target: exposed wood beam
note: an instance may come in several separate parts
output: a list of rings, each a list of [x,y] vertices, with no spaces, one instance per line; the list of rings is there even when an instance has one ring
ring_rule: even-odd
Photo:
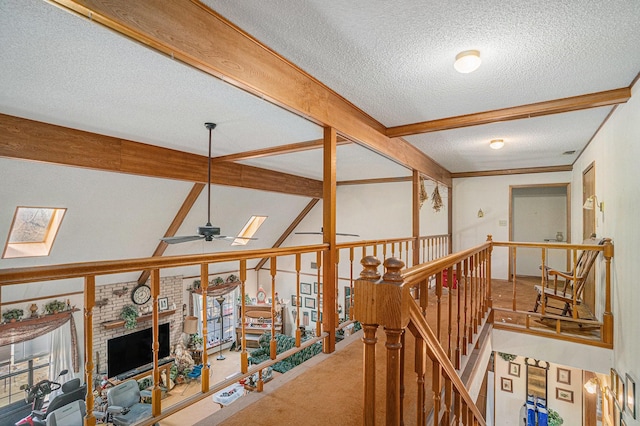
[[[379,178],[368,179],[354,180],[336,182],[338,186],[349,185],[374,184],[386,183],[405,182],[413,180],[411,176],[403,177]]]
[[[319,200],[318,198],[313,198],[307,205],[283,233],[274,244],[272,248],[276,248],[280,247],[283,243],[298,225],[307,215],[313,208]],[[262,258],[254,268],[257,272],[262,268],[269,258]]]
[[[631,95],[630,87],[626,87],[617,89],[589,94],[541,102],[489,111],[458,116],[387,128],[386,134],[390,137],[398,137],[432,132],[505,121],[555,114],[623,103],[627,102]]]
[[[385,134],[385,127],[329,88],[255,39],[197,0],[149,0],[142,2],[132,2],[128,0],[53,0],[53,1],[113,30],[200,70],[306,118],[322,126],[335,128],[337,132],[398,163],[448,185],[451,181],[449,172],[412,145],[401,139],[390,140]]]
[[[323,147],[323,140],[321,139],[296,143],[261,149],[226,155],[212,158],[212,162],[231,161],[238,161],[250,159],[261,158],[269,156],[293,153],[315,149],[319,149]],[[339,136],[338,141],[338,145],[349,144],[353,142]]]
[[[133,174],[203,183],[207,182],[207,157],[131,141],[53,125],[7,115],[0,114],[0,157],[14,158],[107,171]],[[322,198],[322,182],[289,174],[233,163],[223,162],[216,165],[211,183],[215,184],[255,189],[318,198]]]
[[[328,244],[329,248],[322,254],[322,270],[324,285],[322,292],[324,303],[322,310],[322,329],[330,334],[323,344],[323,353],[331,353],[335,351],[335,330],[337,326],[338,318],[336,310],[336,296],[338,292],[338,279],[337,275],[338,253],[336,246],[336,185],[337,163],[336,153],[337,147],[336,142],[337,138],[336,129],[329,127],[324,127],[323,171],[323,243]],[[322,330],[317,322],[317,335]]]
[[[164,237],[173,237],[176,233],[202,191],[206,184],[200,183],[195,183],[183,203],[164,235]],[[154,257],[163,255],[168,245],[167,243],[161,240],[152,255]],[[150,270],[144,270],[138,280],[138,284],[142,284],[146,282],[150,275]]]
[[[509,169],[485,171],[451,173],[452,178],[480,177],[489,176],[496,176],[520,174],[545,173],[557,172],[572,171],[573,167],[572,165],[564,165],[560,166],[537,167],[529,168]]]

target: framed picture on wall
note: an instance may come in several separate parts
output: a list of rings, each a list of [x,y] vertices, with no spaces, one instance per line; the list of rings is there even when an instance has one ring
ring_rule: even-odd
[[[520,364],[512,362],[509,362],[509,375],[520,377]]]
[[[315,311],[311,311],[311,321],[316,322],[317,322],[317,311],[313,310]]]
[[[557,370],[557,382],[560,383],[570,385],[571,383],[571,371],[568,369],[566,369],[558,367]]]
[[[572,403],[574,402],[574,395],[573,391],[565,389],[560,388],[556,388],[556,399]]]
[[[298,306],[302,306],[301,300],[301,296],[297,296],[293,294],[291,296],[291,305],[295,307]]]
[[[311,284],[309,283],[300,283],[300,293],[302,294],[311,295]]]
[[[304,327],[309,326],[309,312],[305,311],[303,313],[303,325],[306,326]]]
[[[618,375],[616,383],[617,384],[616,389],[616,399],[618,403],[619,407],[621,411],[624,411],[625,407],[625,384],[622,376]]]
[[[323,289],[323,285],[322,283],[314,282],[313,287],[315,295],[316,294],[321,293]]]
[[[501,377],[501,390],[505,392],[509,392],[512,393],[513,391],[513,386],[512,379],[504,377]]]
[[[627,410],[633,419],[636,419],[636,409],[635,400],[636,392],[635,387],[635,382],[627,372],[626,375],[626,406]]]
[[[304,307],[307,308],[311,309],[315,309],[316,305],[316,302],[314,298],[310,297],[305,297],[305,301],[304,299],[305,304]]]
[[[159,311],[163,311],[168,310],[168,297],[158,298],[158,305]]]

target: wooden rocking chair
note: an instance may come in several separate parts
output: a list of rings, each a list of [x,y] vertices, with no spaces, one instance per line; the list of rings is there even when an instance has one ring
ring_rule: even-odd
[[[583,250],[579,256],[573,271],[563,272],[544,266],[544,272],[547,284],[544,289],[545,305],[550,298],[564,303],[564,308],[559,308],[552,306],[546,306],[548,308],[561,310],[561,315],[578,318],[578,313],[573,311],[574,297],[575,290],[575,300],[576,306],[581,304],[584,290],[584,286],[590,271],[600,251],[598,250]],[[534,287],[538,294],[533,311],[537,313],[538,307],[542,305],[542,298],[543,288],[541,284]],[[594,238],[583,240],[583,244],[596,245],[603,245],[605,239],[598,240]],[[564,284],[560,290],[558,287],[558,278],[564,279]],[[549,277],[553,277],[553,286],[550,285],[551,281]]]

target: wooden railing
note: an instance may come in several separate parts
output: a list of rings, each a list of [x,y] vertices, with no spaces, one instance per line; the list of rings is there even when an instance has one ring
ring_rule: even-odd
[[[202,283],[209,283],[210,265],[225,262],[237,262],[241,294],[246,294],[247,260],[266,258],[270,259],[271,291],[272,300],[276,300],[280,278],[276,279],[282,271],[276,268],[283,263],[293,265],[284,272],[295,274],[296,296],[300,297],[301,258],[309,255],[317,264],[317,283],[323,282],[321,265],[328,249],[328,243],[310,246],[227,252],[210,254],[167,257],[155,257],[114,261],[91,262],[0,270],[0,287],[19,284],[77,278],[84,279],[84,303],[85,383],[94,383],[93,334],[94,326],[100,326],[93,323],[93,312],[95,304],[96,277],[100,276],[130,272],[150,271],[150,284],[152,294],[154,341],[158,338],[159,313],[158,300],[160,293],[160,270],[168,268],[198,266]],[[240,373],[232,378],[210,386],[207,353],[203,351],[202,392],[164,410],[161,404],[160,373],[158,366],[158,347],[154,344],[154,357],[152,401],[153,417],[144,424],[151,424],[174,413],[183,408],[215,393],[234,382],[257,372],[261,373],[263,369],[305,348],[312,343],[325,339],[337,329],[337,306],[327,306],[322,311],[324,315],[323,327],[317,322],[315,338],[302,342],[299,325],[300,315],[296,315],[296,347],[282,354],[276,354],[275,333],[271,333],[270,360],[255,366],[249,366],[245,340],[243,332]],[[353,271],[353,260],[357,251],[366,255],[369,251],[399,256],[408,260],[413,258],[416,249],[420,252],[421,246],[412,238],[364,241],[338,245],[337,251],[348,251],[350,260],[349,270]],[[448,249],[442,246],[443,237],[449,240],[448,236],[421,237],[422,245],[433,253],[423,256],[428,257]],[[93,394],[89,392],[87,396],[87,414],[85,424],[94,425],[96,420],[93,414],[94,404]],[[203,312],[202,318],[206,319],[206,307],[207,287],[202,286]],[[324,283],[323,291],[337,291],[337,283]],[[202,320],[203,334],[207,333],[206,320]],[[241,298],[243,316],[246,311],[244,297]],[[272,324],[275,323],[276,310],[272,310]],[[351,271],[350,286],[353,291],[353,276]],[[246,321],[243,317],[240,322],[244,328]],[[318,303],[323,292],[317,292]],[[325,319],[336,318],[333,322]],[[260,391],[262,383],[258,382]],[[333,325],[327,329],[327,324]]]
[[[386,336],[387,363],[386,368],[386,425],[398,425],[404,423],[403,396],[404,360],[403,335],[407,330],[416,337],[416,393],[418,398],[415,424],[426,424],[427,393],[425,389],[426,356],[432,362],[431,391],[434,424],[484,425],[484,420],[458,375],[455,368],[460,366],[460,359],[474,342],[480,326],[486,319],[491,307],[491,288],[489,279],[491,268],[491,242],[401,271],[405,264],[401,260],[392,258],[385,260],[385,273],[381,278],[377,269],[380,263],[374,256],[367,256],[362,260],[363,270],[355,285],[355,319],[362,323],[364,332],[364,417],[366,425],[375,425],[376,400],[375,379],[376,372],[375,347],[377,342],[376,333],[379,326],[383,326]],[[448,295],[446,313],[448,321],[447,336],[441,336],[439,325],[443,318],[442,296],[444,276],[448,286],[456,285],[455,301],[452,292]],[[425,318],[429,303],[428,298],[430,282],[435,286],[435,311],[437,331],[433,333]]]
[[[512,242],[493,242],[493,247],[506,247],[510,251],[512,287],[509,298],[506,294],[501,298],[502,304],[493,306],[496,316],[503,314],[509,317],[511,321],[496,321],[494,325],[495,329],[504,329],[549,337],[608,348],[612,348],[613,342],[613,317],[611,309],[611,260],[614,254],[614,247],[611,239],[604,239],[603,244],[568,244]],[[578,261],[580,252],[587,250],[601,252],[605,261],[604,266],[603,295],[596,295],[596,300],[604,298],[604,311],[601,318],[578,318],[579,306],[583,304],[575,286],[570,289],[571,293],[569,298],[572,315],[562,315],[551,313],[547,306],[547,299],[541,296],[539,312],[532,312],[535,305],[535,299],[528,298],[528,310],[518,309],[518,301],[522,301],[523,290],[519,284],[516,263],[518,256],[518,249],[539,250],[540,254],[540,278],[539,285],[541,294],[552,287],[544,272],[550,258],[549,251],[559,251],[564,252],[562,257],[568,259],[567,271],[571,271],[570,276],[576,273],[574,266]],[[598,271],[599,263],[596,258],[592,273],[594,277],[600,275]],[[532,320],[550,325],[546,327],[533,327]],[[588,335],[586,330],[596,330]],[[577,333],[570,332],[575,329]]]

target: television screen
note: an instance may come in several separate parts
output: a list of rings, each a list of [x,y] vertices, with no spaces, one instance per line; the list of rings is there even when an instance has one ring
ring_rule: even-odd
[[[107,343],[108,365],[108,376],[113,377],[153,362],[153,357],[152,348],[153,342],[152,327],[129,334],[111,339]],[[170,352],[170,340],[169,323],[159,325],[159,350],[158,359],[168,357]]]

